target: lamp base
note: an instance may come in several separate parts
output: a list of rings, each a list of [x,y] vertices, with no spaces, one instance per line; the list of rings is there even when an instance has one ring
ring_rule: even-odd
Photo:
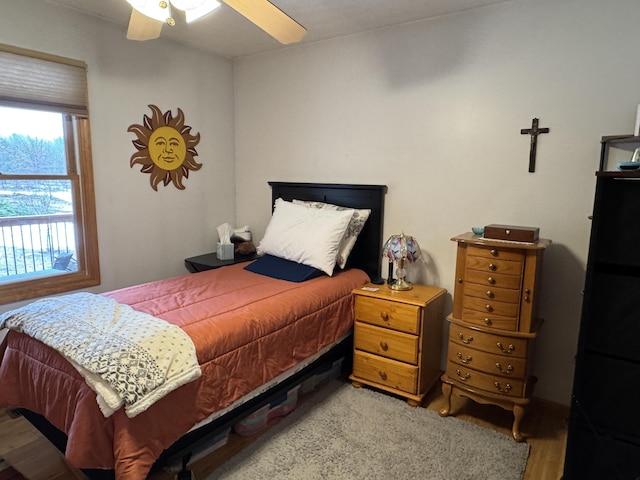
[[[409,282],[408,282],[403,279],[398,279],[397,281],[391,284],[388,284],[388,288],[392,289],[393,290],[397,290],[401,291],[413,289],[413,285]]]

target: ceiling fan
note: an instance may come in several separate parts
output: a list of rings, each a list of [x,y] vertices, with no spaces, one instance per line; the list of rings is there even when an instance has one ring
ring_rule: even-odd
[[[143,41],[158,38],[160,35],[163,24],[175,25],[175,21],[171,15],[171,6],[184,11],[187,23],[207,15],[221,5],[217,0],[127,0],[132,8],[127,34],[128,39]],[[245,17],[281,43],[286,44],[300,42],[307,30],[281,10],[267,0],[221,0],[226,4]]]

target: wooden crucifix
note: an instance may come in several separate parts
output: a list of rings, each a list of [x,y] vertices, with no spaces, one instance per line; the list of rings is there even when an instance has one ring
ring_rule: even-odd
[[[530,151],[529,164],[528,172],[535,172],[536,155],[537,143],[537,138],[539,134],[545,133],[549,133],[549,128],[538,128],[538,122],[539,122],[538,118],[533,118],[532,125],[530,129],[521,129],[521,134],[529,134],[531,137]]]

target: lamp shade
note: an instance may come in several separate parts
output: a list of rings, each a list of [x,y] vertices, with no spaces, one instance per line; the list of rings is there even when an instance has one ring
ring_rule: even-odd
[[[408,262],[411,263],[415,262],[420,256],[420,248],[415,238],[411,236],[407,236],[403,234],[390,236],[383,248],[383,256],[387,258],[390,261],[395,261],[403,259]]]

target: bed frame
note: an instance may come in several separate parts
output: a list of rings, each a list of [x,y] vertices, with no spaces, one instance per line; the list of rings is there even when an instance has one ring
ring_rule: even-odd
[[[272,206],[278,197],[289,201],[294,199],[325,202],[348,207],[361,209],[366,208],[371,209],[371,214],[360,234],[348,261],[347,267],[359,268],[365,271],[374,282],[380,279],[381,255],[383,236],[384,200],[387,189],[385,185],[371,185],[268,182],[272,189]],[[222,432],[244,417],[281,396],[290,389],[329,365],[339,358],[349,359],[352,354],[352,334],[304,368],[263,393],[251,399],[196,430],[189,432],[170,447],[158,458],[151,470],[153,472],[168,465],[182,464],[186,465],[193,451],[200,446],[210,443]],[[63,453],[66,447],[66,435],[51,425],[43,416],[24,409],[17,410],[28,420]],[[112,470],[82,470],[90,480],[112,480],[116,477]],[[342,364],[346,368],[350,368],[351,362],[347,360]]]

